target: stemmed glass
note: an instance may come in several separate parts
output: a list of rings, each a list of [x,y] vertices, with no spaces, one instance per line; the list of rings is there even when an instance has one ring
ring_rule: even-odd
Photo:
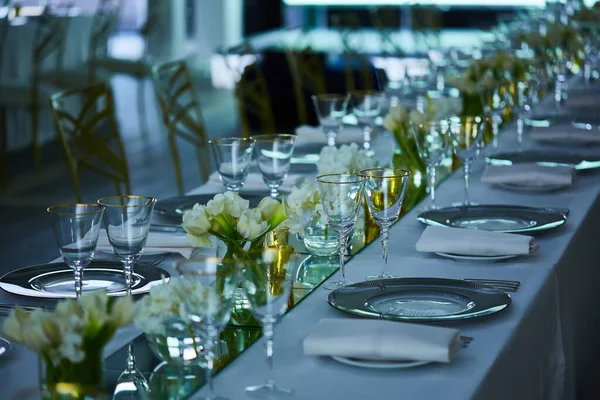
[[[427,121],[420,124],[410,123],[413,136],[414,136],[420,158],[427,164],[427,171],[429,187],[430,204],[426,209],[435,209],[435,191],[436,169],[442,161],[446,153],[447,145],[447,133],[450,125],[446,119]]]
[[[478,155],[482,142],[485,125],[480,117],[454,117],[450,119],[450,132],[452,140],[452,146],[454,154],[463,162],[464,174],[464,199],[462,205],[465,206],[474,205],[469,198],[469,181],[471,165],[475,160]]]
[[[322,203],[329,225],[338,233],[338,250],[340,257],[339,265],[340,269],[338,282],[328,283],[323,284],[325,289],[331,290],[348,285],[345,276],[345,254],[347,241],[350,234],[353,230],[361,203],[363,191],[366,179],[364,176],[353,174],[329,174],[316,177],[319,189]]]
[[[321,128],[327,137],[329,146],[336,146],[336,139],[342,129],[343,123],[343,119],[346,115],[349,101],[349,95],[333,94],[321,94],[311,96],[315,108],[316,114],[320,122]]]
[[[242,188],[247,177],[255,144],[253,140],[246,138],[221,138],[208,141],[222,182],[228,191],[238,192]]]
[[[93,259],[96,247],[104,211],[104,207],[97,204],[67,204],[63,205],[50,206],[47,210],[52,217],[54,234],[61,254],[65,262],[74,272],[74,280],[75,296],[80,297],[83,291],[83,276],[84,270]]]
[[[368,91],[360,91],[352,94],[352,110],[359,124],[363,129],[363,146],[366,151],[370,150],[370,145],[371,135],[375,127],[377,117],[380,116],[385,105],[386,97],[384,92]]]
[[[133,344],[130,342],[128,346],[128,350],[126,364],[126,368],[118,378],[112,400],[129,399],[145,399],[149,398],[150,389],[147,380],[137,368],[133,351]]]
[[[241,274],[236,261],[231,259],[211,258],[197,258],[178,262],[175,268],[187,282],[186,293],[181,293],[184,300],[184,311],[192,326],[193,330],[203,341],[206,358],[206,382],[210,394],[202,399],[208,400],[221,399],[215,395],[212,376],[215,358],[214,346],[218,339],[218,335],[225,327],[230,318],[233,300],[241,278]]]
[[[520,151],[522,147],[524,128],[524,122],[526,113],[531,110],[531,100],[530,93],[532,88],[527,82],[521,81],[514,82],[514,94],[508,98],[511,103],[511,108],[517,116],[517,138],[518,148]]]
[[[274,325],[287,310],[294,280],[299,266],[300,257],[294,250],[293,246],[281,245],[276,248],[267,248],[262,251],[255,263],[244,263],[243,282],[254,316],[262,322],[263,335],[265,339],[265,352],[270,376],[263,384],[246,387],[246,392],[262,397],[266,397],[270,395],[283,396],[293,394],[293,389],[278,387],[272,378],[273,373],[274,335]]]
[[[255,141],[255,150],[257,154],[257,163],[264,181],[271,190],[270,194],[272,198],[277,198],[279,194],[278,189],[287,176],[290,167],[296,136],[287,134],[277,134],[275,135],[262,135],[252,136],[251,139]]]
[[[502,115],[507,105],[506,97],[509,95],[508,87],[504,92],[502,87],[496,87],[492,88],[482,88],[480,91],[480,96],[485,114],[490,116],[493,139],[492,144],[493,148],[497,148],[498,142],[499,125],[502,121]]]
[[[360,174],[366,178],[365,187],[365,195],[370,212],[373,219],[380,229],[383,257],[382,271],[379,276],[369,277],[369,279],[387,279],[392,277],[387,271],[387,264],[389,236],[389,230],[392,224],[396,222],[400,214],[410,172],[402,169],[384,168],[362,170]]]
[[[131,294],[133,282],[133,276],[134,266],[142,254],[147,238],[149,232],[152,213],[156,202],[155,198],[143,196],[115,196],[103,198],[98,200],[98,204],[105,206],[104,220],[107,233],[108,239],[113,249],[114,254],[120,258],[123,263],[127,295]]]

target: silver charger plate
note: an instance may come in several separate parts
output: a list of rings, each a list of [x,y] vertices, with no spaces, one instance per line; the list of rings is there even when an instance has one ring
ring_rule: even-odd
[[[341,311],[355,315],[373,318],[406,321],[416,321],[429,322],[463,320],[493,314],[505,309],[511,304],[511,298],[506,292],[492,287],[460,280],[436,278],[392,278],[357,283],[335,290],[328,295],[328,303],[333,307]]]
[[[173,197],[164,199],[158,200],[155,206],[154,210],[157,214],[173,218],[181,218],[186,211],[191,210],[196,203],[204,205],[214,198],[216,193],[211,194],[203,194]],[[252,208],[256,207],[267,194],[240,193],[241,197],[249,201]]]
[[[535,163],[542,166],[571,166],[578,170],[583,170],[600,168],[600,157],[596,156],[579,154],[573,154],[555,151],[547,151],[525,150],[525,151],[502,153],[493,154],[486,157],[486,163],[493,165],[510,165],[518,163]]]
[[[505,183],[500,183],[495,185],[509,190],[524,192],[552,192],[571,187],[573,185],[567,184],[552,184],[540,186],[535,186],[519,184]]]
[[[0,288],[10,293],[30,297],[56,299],[75,298],[73,270],[63,262],[59,262],[26,267],[10,272],[0,278]],[[122,263],[120,262],[97,260],[84,269],[83,288],[84,293],[96,290],[106,290],[109,297],[123,296],[127,293]],[[144,264],[137,264],[134,269],[132,295],[147,293],[153,285],[159,284],[170,277],[169,273],[161,268]]]
[[[448,207],[427,211],[420,214],[417,219],[426,225],[473,229],[510,233],[519,233],[532,232],[552,229],[562,225],[567,221],[568,209],[540,208],[505,205],[474,205],[468,206]]]
[[[372,360],[368,360],[345,357],[336,356],[332,356],[331,358],[341,363],[357,367],[373,369],[404,369],[413,368],[433,363],[430,361],[394,361]]]
[[[7,355],[12,349],[12,346],[10,342],[5,339],[1,337],[0,338],[0,358]]]

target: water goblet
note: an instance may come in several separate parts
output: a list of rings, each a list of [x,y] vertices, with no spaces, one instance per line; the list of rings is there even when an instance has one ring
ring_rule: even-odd
[[[219,173],[223,184],[228,191],[238,192],[242,188],[247,177],[251,161],[255,143],[251,139],[245,138],[222,138],[209,141],[210,148],[217,166],[217,170]]]
[[[270,189],[272,198],[277,198],[279,194],[278,189],[287,176],[290,167],[296,136],[287,134],[278,134],[274,135],[260,135],[252,136],[251,139],[255,141],[255,151],[257,154],[257,163],[264,181]]]
[[[387,266],[389,235],[389,231],[392,224],[396,222],[399,217],[402,207],[410,172],[402,169],[386,168],[375,168],[361,171],[360,174],[366,178],[365,187],[365,196],[371,216],[380,229],[383,257],[382,271],[379,276],[369,277],[369,279],[387,279],[392,277],[387,271]]]
[[[375,128],[376,120],[381,114],[386,102],[386,97],[384,92],[368,91],[359,91],[352,94],[352,110],[357,119],[359,126],[362,126],[363,130],[363,146],[365,150],[369,151],[371,146],[370,143],[372,133]]]
[[[470,201],[469,194],[469,181],[471,165],[475,160],[478,155],[482,143],[483,133],[485,129],[485,125],[481,117],[454,117],[450,119],[450,126],[449,130],[452,141],[452,148],[455,155],[463,162],[464,176],[464,199],[462,203],[463,206],[475,205]]]
[[[531,92],[533,92],[531,85],[523,81],[518,81],[514,83],[514,92],[512,96],[508,96],[511,108],[517,116],[517,138],[518,150],[522,150],[522,146],[524,129],[524,123],[526,114],[531,110],[532,102]]]
[[[480,91],[480,95],[483,107],[484,113],[490,116],[491,125],[493,138],[492,143],[493,148],[497,148],[498,142],[499,125],[502,121],[502,115],[507,105],[506,97],[510,94],[509,91],[502,87],[494,87],[492,88],[482,88]]]
[[[83,291],[83,278],[84,270],[93,259],[102,222],[102,218],[104,211],[104,207],[97,204],[66,204],[62,205],[51,206],[47,210],[53,218],[53,228],[56,240],[61,254],[65,262],[74,272],[74,280],[75,296],[80,297]]]
[[[286,245],[281,245],[275,248],[271,247],[263,249],[257,256],[253,258],[257,261],[243,263],[243,285],[251,305],[252,314],[261,321],[265,345],[266,360],[269,368],[269,375],[265,383],[246,387],[246,392],[252,395],[260,397],[268,397],[272,395],[279,397],[293,395],[293,389],[278,386],[273,379],[274,333],[274,325],[287,310],[293,284],[301,259],[292,246]]]
[[[327,137],[329,147],[330,146],[336,146],[336,139],[340,132],[343,126],[343,118],[346,116],[349,99],[349,95],[333,94],[322,94],[311,96],[321,128]]]
[[[320,192],[321,200],[328,223],[338,233],[338,250],[340,258],[339,265],[339,278],[338,282],[326,283],[323,287],[328,290],[332,290],[350,284],[346,281],[345,274],[345,256],[347,241],[350,234],[353,230],[356,222],[361,201],[366,178],[357,174],[328,174],[326,175],[321,175],[316,178]]]
[[[410,123],[413,136],[414,136],[420,158],[424,161],[427,166],[427,171],[429,188],[430,204],[426,209],[435,209],[435,191],[436,169],[441,163],[446,153],[447,145],[447,133],[450,125],[446,119],[438,120],[425,121],[421,123]]]
[[[112,400],[138,399],[142,400],[146,399],[150,399],[150,390],[148,382],[142,373],[137,368],[133,349],[133,345],[130,341],[127,351],[126,368],[119,377],[113,395]]]
[[[128,196],[115,196],[98,199],[98,204],[105,206],[104,221],[108,239],[112,247],[114,254],[121,259],[124,267],[124,273],[127,295],[131,294],[133,279],[134,266],[142,254],[147,238],[149,232],[152,214],[157,199],[151,197],[126,195]]]
[[[209,391],[209,395],[201,399],[209,400],[222,399],[215,395],[214,386],[212,377],[215,359],[215,347],[219,334],[225,327],[230,318],[232,308],[232,304],[240,282],[241,274],[236,261],[231,259],[211,258],[197,258],[178,262],[175,267],[184,279],[186,284],[180,286],[180,290],[186,290],[180,295],[184,302],[183,308],[195,334],[199,336],[203,341],[206,358],[206,385]]]

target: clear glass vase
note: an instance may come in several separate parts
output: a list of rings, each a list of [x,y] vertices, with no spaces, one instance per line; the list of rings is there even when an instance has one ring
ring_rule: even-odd
[[[146,335],[150,348],[157,358],[171,365],[182,367],[192,365],[202,364],[204,361],[203,347],[201,338],[195,335],[190,325],[178,317],[175,316],[165,321],[165,335],[147,334]]]
[[[39,371],[39,381],[41,398],[45,400],[89,400],[93,399],[98,400],[108,400],[109,397],[104,389],[104,381],[102,355],[102,348],[95,351],[88,351],[84,360],[79,363],[73,363],[66,360],[61,360],[58,364],[52,363],[48,356],[40,355],[38,363]]]

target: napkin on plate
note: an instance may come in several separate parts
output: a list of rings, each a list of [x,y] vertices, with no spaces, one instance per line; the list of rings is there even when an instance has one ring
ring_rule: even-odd
[[[489,184],[513,184],[536,187],[560,185],[572,185],[575,174],[573,167],[563,166],[541,166],[534,163],[517,163],[510,165],[487,165],[482,178],[482,182]]]
[[[265,183],[260,173],[249,173],[244,183],[242,190],[245,191],[268,191],[269,189]],[[280,191],[289,192],[293,186],[297,186],[303,178],[305,177],[299,174],[288,174],[288,175],[282,184],[279,188]],[[209,176],[209,183],[222,185],[220,175],[217,170]]]
[[[596,129],[586,130],[588,129],[578,128],[570,124],[557,124],[546,127],[533,127],[530,133],[530,137],[534,140],[541,141],[552,141],[571,142],[575,144],[580,143],[584,144],[587,143],[600,143],[600,130]]]
[[[356,319],[322,319],[305,339],[303,343],[305,355],[347,357],[368,360],[397,361],[429,361],[447,363],[451,362],[460,348],[460,334],[458,330],[449,328],[410,324],[380,320]]]
[[[297,138],[295,144],[299,146],[310,144],[320,144],[327,145],[327,137],[321,128],[307,125],[303,125],[296,128],[296,132]],[[346,144],[354,142],[359,143],[363,142],[363,130],[357,126],[344,125],[336,139],[336,143],[341,144]]]
[[[530,254],[534,246],[534,238],[529,236],[488,231],[445,227],[428,226],[422,234],[415,247],[418,252],[441,252],[460,255],[485,256],[520,255]]]
[[[150,252],[167,252],[180,253],[184,258],[189,258],[191,254],[195,249],[188,243],[184,234],[179,234],[156,232],[149,232],[144,250]],[[98,250],[105,250],[112,251],[112,248],[109,242],[106,230],[102,229],[100,232],[97,247]]]

